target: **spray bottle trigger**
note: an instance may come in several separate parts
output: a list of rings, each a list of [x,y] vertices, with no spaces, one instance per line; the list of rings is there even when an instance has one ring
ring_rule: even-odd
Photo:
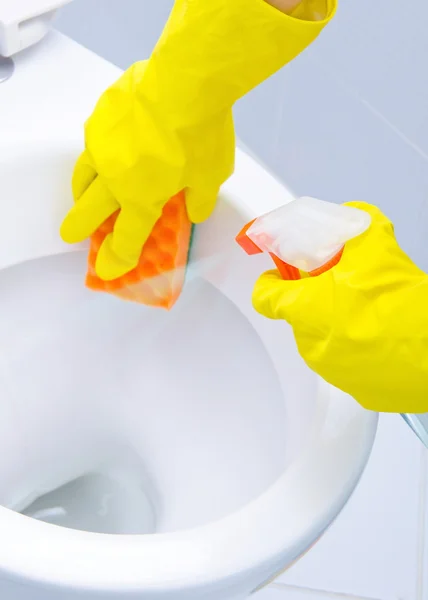
[[[240,231],[236,237],[236,241],[248,255],[252,255],[259,254],[263,252],[247,235],[247,232],[256,219],[255,219],[250,222]],[[273,253],[269,253],[275,264],[282,278],[286,280],[297,280],[301,278],[300,270],[283,261],[274,254]]]

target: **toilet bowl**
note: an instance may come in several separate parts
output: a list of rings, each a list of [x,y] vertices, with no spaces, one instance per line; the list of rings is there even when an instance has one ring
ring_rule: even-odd
[[[214,217],[196,229],[189,280],[176,307],[169,313],[128,303],[84,289],[87,245],[68,247],[58,237],[59,224],[72,202],[69,183],[74,162],[82,146],[82,124],[100,93],[120,74],[116,68],[56,32],[41,44],[17,57],[14,77],[0,86],[0,434],[0,598],[16,600],[86,599],[99,598],[214,599],[245,598],[287,568],[312,546],[343,508],[364,470],[375,436],[377,416],[361,409],[352,399],[314,376],[299,357],[289,326],[262,318],[251,308],[251,291],[256,277],[271,264],[264,255],[247,257],[234,242],[234,235],[252,218],[291,199],[290,193],[244,152],[238,150],[236,173],[224,187]]]

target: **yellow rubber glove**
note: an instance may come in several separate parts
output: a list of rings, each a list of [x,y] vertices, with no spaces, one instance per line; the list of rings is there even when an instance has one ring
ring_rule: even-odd
[[[314,40],[333,14],[336,0],[328,0],[326,18],[315,22],[285,15],[263,0],[176,0],[170,18],[149,62],[134,64],[100,99],[85,128],[85,151],[77,163],[73,179],[73,192],[76,203],[62,224],[61,235],[66,242],[77,243],[91,235],[108,216],[120,209],[114,232],[107,237],[98,255],[95,271],[104,280],[115,279],[135,267],[144,244],[168,199],[185,188],[189,218],[196,223],[203,221],[213,210],[220,185],[232,174],[234,163],[235,142],[231,108],[235,101],[290,61]],[[327,0],[311,0],[324,8]]]
[[[292,326],[300,353],[310,368],[330,383],[353,396],[363,406],[371,410],[385,412],[428,412],[428,276],[418,268],[398,246],[391,223],[376,207],[356,202],[348,205],[365,210],[372,215],[372,225],[366,233],[346,244],[342,258],[337,266],[320,276],[296,281],[282,281],[277,272],[268,272],[260,278],[254,289],[253,302],[257,311],[270,318],[284,319]]]

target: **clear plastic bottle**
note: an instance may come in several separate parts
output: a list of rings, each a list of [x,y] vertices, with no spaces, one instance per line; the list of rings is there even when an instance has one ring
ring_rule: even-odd
[[[328,270],[339,262],[346,242],[365,232],[370,227],[371,219],[369,214],[356,208],[327,202],[309,197],[302,197],[257,218],[245,226],[236,239],[243,249],[250,255],[268,251],[284,279],[299,279],[305,276],[316,276]],[[428,449],[428,413],[425,414],[405,414],[401,415],[408,425]]]

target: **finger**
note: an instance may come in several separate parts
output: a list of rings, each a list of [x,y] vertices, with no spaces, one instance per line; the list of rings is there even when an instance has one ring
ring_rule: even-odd
[[[378,269],[381,264],[385,267],[391,263],[392,256],[396,262],[398,255],[403,252],[400,250],[394,234],[394,226],[387,216],[377,207],[363,202],[351,202],[344,205],[366,211],[371,216],[371,223],[369,228],[362,234],[350,240],[346,243],[342,257],[336,268],[337,271],[349,276],[352,274],[358,278],[361,272],[367,273]]]
[[[69,212],[62,224],[60,234],[63,240],[68,243],[77,243],[86,239],[110,216],[119,209],[119,205],[106,186],[99,177],[97,177]]]
[[[149,236],[155,224],[161,215],[161,210],[137,215],[134,211],[124,208],[120,212],[115,224],[113,232],[107,236],[99,251],[95,267],[97,275],[102,279],[106,281],[112,280],[122,276],[137,266],[143,247]]]
[[[189,218],[193,223],[197,224],[206,220],[212,213],[215,207],[219,191],[219,187],[215,187],[214,189],[204,189],[186,188],[186,205]]]
[[[394,226],[388,217],[376,206],[363,202],[354,201],[354,202],[345,203],[345,206],[358,209],[365,212],[370,216],[371,220],[370,226],[365,233],[368,235],[361,239],[366,239],[375,235],[379,235],[379,231],[390,236],[394,234]],[[363,237],[359,236],[356,239]]]
[[[96,171],[93,167],[86,151],[84,151],[79,157],[74,168],[72,179],[72,192],[75,201],[78,201],[83,194],[95,179],[97,175]]]
[[[333,303],[332,288],[330,284],[331,275],[327,273],[313,278],[306,278],[295,281],[286,281],[282,279],[277,271],[268,271],[259,278],[255,285],[252,297],[253,305],[257,312],[271,319],[284,319],[293,327],[302,323],[309,328],[324,329],[324,321],[329,319],[332,309]]]
[[[348,206],[362,210],[368,213],[372,218],[372,223],[383,225],[386,224],[391,224],[391,222],[388,218],[379,208],[374,205],[361,201],[352,201],[344,204],[344,206]]]

